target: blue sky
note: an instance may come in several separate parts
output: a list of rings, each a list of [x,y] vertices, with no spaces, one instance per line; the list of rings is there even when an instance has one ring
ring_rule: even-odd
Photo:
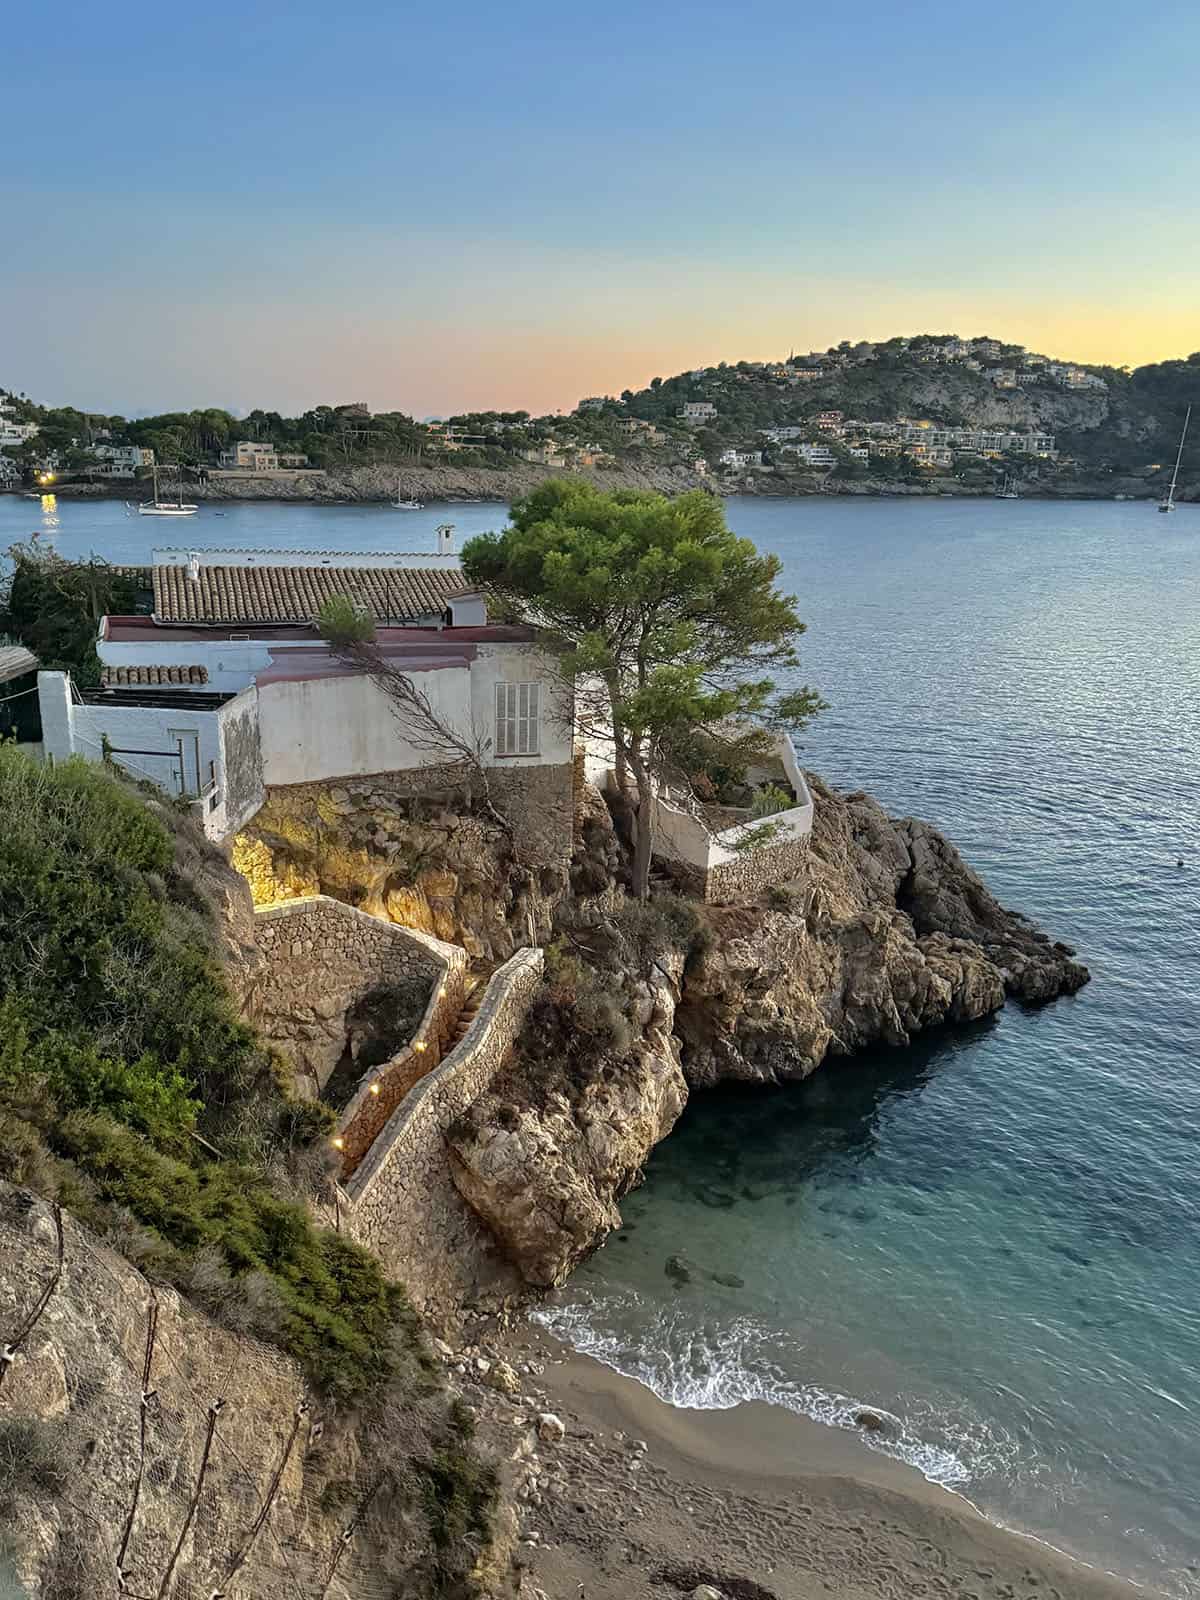
[[[0,165],[0,383],[51,401],[130,411],[199,404],[290,408],[356,398],[421,414],[489,404],[547,409],[695,364],[924,329],[993,333],[1081,359],[1140,362],[1200,347],[1198,172],[1200,20],[1194,7],[1011,3],[988,16],[960,5],[662,5],[451,7],[267,5],[250,14],[218,0],[183,17],[150,5],[59,5],[38,21],[29,7],[4,31],[5,160]]]

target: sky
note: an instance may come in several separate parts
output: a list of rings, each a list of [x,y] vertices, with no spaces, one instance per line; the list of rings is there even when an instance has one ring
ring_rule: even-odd
[[[877,0],[837,7],[798,0],[674,3],[355,4],[153,5],[56,3],[8,10],[0,50],[0,385],[48,403],[129,415],[199,406],[292,411],[355,400],[424,417],[480,408],[554,410],[696,366],[921,331],[993,335],[1071,359],[1134,365],[1200,349],[1200,93],[1200,8],[1178,4],[1013,0],[1001,7]]]

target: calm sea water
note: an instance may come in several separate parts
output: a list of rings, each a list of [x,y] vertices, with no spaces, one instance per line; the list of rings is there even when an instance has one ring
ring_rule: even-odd
[[[729,503],[733,527],[780,556],[809,624],[804,673],[833,706],[808,735],[804,760],[837,784],[867,787],[894,810],[927,816],[951,835],[1003,899],[1078,946],[1094,977],[1081,995],[1033,1013],[1011,1006],[988,1023],[841,1063],[790,1089],[698,1095],[624,1207],[626,1226],[570,1283],[547,1313],[558,1331],[682,1405],[725,1406],[755,1395],[847,1427],[854,1404],[868,1401],[896,1417],[894,1437],[867,1445],[896,1453],[1006,1522],[1178,1595],[1200,1595],[1200,643],[1200,506],[1161,518],[1147,505],[1016,502],[742,501]],[[153,540],[356,549],[425,548],[444,514],[465,534],[500,522],[502,507],[468,506],[417,513],[252,506],[201,514],[183,529],[127,519],[118,505],[59,507],[60,549],[144,558]],[[0,501],[3,544],[53,517],[31,502]],[[664,1270],[676,1253],[688,1260],[692,1280],[681,1285]]]

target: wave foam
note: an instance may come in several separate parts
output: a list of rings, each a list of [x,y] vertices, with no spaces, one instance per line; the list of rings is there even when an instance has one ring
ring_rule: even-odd
[[[570,1346],[649,1388],[660,1400],[683,1409],[728,1409],[750,1401],[769,1402],[820,1423],[853,1431],[864,1445],[918,1469],[929,1481],[962,1494],[968,1486],[1016,1468],[1016,1446],[990,1429],[916,1404],[906,1418],[878,1404],[799,1380],[790,1374],[803,1369],[803,1346],[788,1347],[787,1336],[740,1317],[723,1326],[697,1326],[668,1309],[644,1307],[635,1294],[618,1294],[543,1305],[534,1312],[535,1320]],[[866,1432],[854,1417],[865,1406],[887,1418],[887,1431]]]

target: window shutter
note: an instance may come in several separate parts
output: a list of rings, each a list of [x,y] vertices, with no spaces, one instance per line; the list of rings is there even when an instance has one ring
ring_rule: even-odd
[[[540,742],[540,684],[528,683],[497,683],[496,688],[496,752],[497,756],[537,755]]]
[[[503,756],[511,754],[514,748],[515,734],[511,708],[510,685],[500,682],[496,686],[496,755]]]

